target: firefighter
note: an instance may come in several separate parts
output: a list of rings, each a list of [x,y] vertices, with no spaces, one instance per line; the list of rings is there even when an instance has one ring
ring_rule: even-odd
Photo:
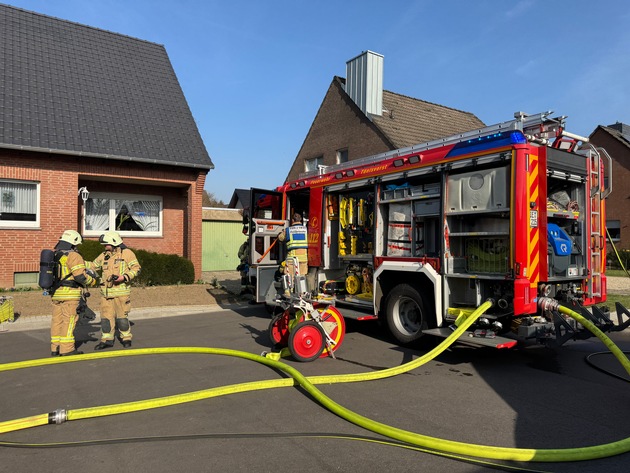
[[[291,286],[294,286],[294,277],[296,274],[295,262],[297,259],[298,265],[298,270],[297,275],[307,276],[308,268],[308,242],[307,227],[303,223],[301,214],[296,212],[292,215],[291,225],[283,232],[278,235],[278,240],[282,242],[286,242],[287,255],[285,271],[288,275],[291,282]]]
[[[99,242],[105,246],[105,250],[91,264],[89,268],[102,272],[100,289],[103,296],[100,309],[101,325],[101,341],[93,349],[98,350],[113,347],[115,332],[118,329],[123,347],[131,347],[132,336],[130,323],[128,317],[131,307],[130,295],[131,291],[130,282],[139,274],[141,267],[133,251],[125,246],[121,237],[117,232],[109,231],[100,236]]]
[[[82,354],[83,352],[76,350],[75,345],[74,330],[79,317],[78,311],[85,287],[96,286],[97,281],[86,268],[86,264],[82,256],[76,251],[76,247],[83,242],[80,234],[73,230],[65,230],[54,249],[58,263],[57,272],[52,292],[51,349],[51,356],[62,356]]]
[[[240,295],[252,293],[249,289],[248,279],[249,269],[249,242],[247,239],[240,247],[238,251],[238,256],[240,263],[236,268],[240,273],[241,293],[240,291]]]

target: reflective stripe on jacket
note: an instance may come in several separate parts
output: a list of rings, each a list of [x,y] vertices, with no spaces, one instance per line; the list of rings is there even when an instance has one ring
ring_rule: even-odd
[[[75,281],[75,277],[83,276],[86,282],[85,286],[94,285],[94,279],[86,273],[86,265],[82,257],[78,252],[71,250],[64,254],[59,260],[59,266],[60,270],[59,279],[59,286],[54,292],[52,296],[52,300],[77,300],[81,299],[82,291],[82,285]]]
[[[133,251],[128,248],[115,247],[111,252],[107,251],[102,253],[91,263],[90,267],[96,271],[102,271],[100,289],[103,296],[107,298],[126,296],[130,295],[131,289],[129,282],[139,274],[141,267]],[[113,284],[110,280],[112,276],[119,277],[117,276],[124,275],[125,279],[121,284]]]
[[[307,227],[304,225],[298,224],[300,225],[292,225],[286,229],[287,236],[287,240],[286,245],[290,255],[293,250],[303,249],[307,249],[308,247]]]

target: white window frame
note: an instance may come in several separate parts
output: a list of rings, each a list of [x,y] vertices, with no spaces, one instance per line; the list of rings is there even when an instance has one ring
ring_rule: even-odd
[[[318,166],[323,164],[323,156],[318,156],[313,158],[304,160],[305,172],[317,171],[318,170]]]
[[[123,237],[162,237],[164,224],[163,219],[163,197],[154,195],[126,194],[108,193],[90,192],[89,199],[107,199],[110,201],[109,212],[109,229],[116,231]],[[156,231],[117,231],[115,225],[115,221],[118,213],[114,203],[118,200],[145,201],[154,201],[159,202],[159,212],[158,219],[159,229]],[[86,206],[82,205],[82,235],[88,237],[96,237],[102,235],[106,230],[88,230],[85,228],[86,216]]]
[[[20,229],[40,228],[41,202],[41,183],[36,181],[29,181],[9,179],[0,179],[0,182],[7,183],[14,183],[31,185],[35,186],[36,196],[36,208],[35,221],[7,220],[0,220],[0,228],[15,228]],[[0,192],[0,199],[4,198],[0,190]]]

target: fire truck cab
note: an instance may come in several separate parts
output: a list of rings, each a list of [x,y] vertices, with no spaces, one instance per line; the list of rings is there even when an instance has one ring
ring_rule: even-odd
[[[319,169],[271,191],[252,189],[249,220],[251,277],[257,300],[272,308],[283,291],[280,267],[287,253],[276,237],[287,228],[289,216],[298,211],[308,226],[308,275],[302,275],[310,297],[319,304],[336,306],[345,318],[379,318],[399,343],[411,343],[427,333],[445,336],[456,321],[489,298],[496,302],[469,334],[474,343],[509,346],[508,341],[528,339],[566,341],[577,328],[558,314],[537,306],[538,297],[549,297],[578,308],[606,301],[605,254],[605,199],[610,192],[610,157],[604,150],[593,147],[587,140],[564,130],[565,117],[551,118],[551,111],[535,115],[517,113],[514,120],[422,144]]]

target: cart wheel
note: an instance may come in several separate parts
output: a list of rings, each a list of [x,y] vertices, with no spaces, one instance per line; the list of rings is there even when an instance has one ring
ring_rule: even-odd
[[[313,361],[319,357],[324,349],[325,345],[325,336],[321,327],[315,321],[307,321],[298,325],[290,333],[288,343],[289,350],[294,359],[303,362]]]
[[[273,317],[270,323],[268,331],[269,337],[271,341],[272,345],[279,345],[286,346],[288,342],[289,334],[289,326],[290,314],[288,310],[286,310],[280,314]]]
[[[318,309],[321,315],[322,320],[321,324],[325,332],[335,342],[332,346],[332,352],[335,352],[341,345],[345,336],[345,320],[339,311],[334,306],[330,306],[324,310],[322,309]],[[325,339],[324,342],[324,349],[320,357],[329,356],[331,350],[327,347]]]

